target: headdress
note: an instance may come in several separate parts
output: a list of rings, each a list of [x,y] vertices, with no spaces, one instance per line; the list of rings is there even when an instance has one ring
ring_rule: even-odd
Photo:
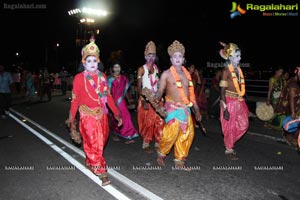
[[[99,57],[100,51],[98,47],[95,43],[95,40],[93,36],[90,39],[90,43],[86,45],[83,47],[81,52],[82,56],[82,63],[85,63],[86,58],[89,56],[95,56],[97,59],[98,64],[100,62],[100,58]]]
[[[168,48],[168,52],[169,56],[172,56],[175,52],[179,52],[183,54],[184,56],[185,52],[185,48],[184,47],[179,41],[175,40]]]
[[[149,54],[156,54],[156,46],[154,42],[153,41],[149,41],[151,42],[148,42],[145,48],[144,54],[145,56]]]
[[[227,60],[228,60],[229,56],[233,56],[235,54],[236,50],[239,50],[239,48],[236,44],[232,43],[226,44],[222,42],[219,42],[224,48],[219,51],[220,56],[224,59]]]

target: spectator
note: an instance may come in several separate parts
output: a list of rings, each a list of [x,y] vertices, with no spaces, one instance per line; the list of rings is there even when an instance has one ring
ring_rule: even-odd
[[[11,105],[11,90],[10,88],[13,83],[13,80],[10,72],[5,71],[5,67],[2,65],[0,65],[0,115],[2,119],[5,119],[7,114],[9,113],[9,108]]]

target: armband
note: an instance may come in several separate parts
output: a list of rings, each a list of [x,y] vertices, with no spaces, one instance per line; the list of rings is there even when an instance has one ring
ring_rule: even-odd
[[[143,77],[141,76],[137,76],[137,79],[141,79]]]
[[[228,87],[228,81],[221,80],[219,84],[220,87]]]

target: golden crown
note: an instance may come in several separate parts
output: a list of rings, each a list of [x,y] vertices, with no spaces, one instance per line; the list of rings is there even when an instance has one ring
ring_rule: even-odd
[[[219,52],[221,57],[226,60],[230,57],[228,56],[234,56],[235,52],[240,49],[239,48],[236,44],[232,43],[226,44],[222,42],[219,42],[224,48],[219,51],[221,52]]]
[[[90,43],[84,46],[82,50],[82,63],[84,63],[87,57],[90,56],[95,56],[97,58],[97,62],[100,62],[100,58],[99,57],[100,51],[98,47],[95,43],[95,40],[93,36],[92,36],[90,40]]]
[[[168,52],[169,56],[172,56],[175,52],[179,52],[183,54],[184,56],[185,52],[185,48],[184,47],[179,41],[175,40],[168,48]]]
[[[145,56],[149,54],[156,54],[156,46],[154,42],[153,41],[149,41],[151,42],[148,42],[145,48],[144,54]]]

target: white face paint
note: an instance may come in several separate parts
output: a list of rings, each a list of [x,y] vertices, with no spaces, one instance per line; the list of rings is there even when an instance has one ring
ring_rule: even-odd
[[[232,56],[229,57],[229,59],[233,66],[237,66],[240,62],[241,58],[241,52],[240,51],[236,51],[236,53]]]
[[[85,68],[88,72],[94,72],[98,69],[98,65],[97,58],[94,56],[88,56],[86,59],[84,64],[83,64]]]
[[[170,60],[173,66],[176,67],[181,67],[183,65],[184,59],[184,55],[180,52],[176,52],[171,56]]]
[[[145,56],[145,57],[147,64],[153,64],[154,63],[156,58],[156,54],[151,53]]]
[[[117,76],[118,75],[120,74],[121,70],[121,66],[118,64],[114,64],[116,65],[113,65],[112,71],[113,69],[113,74]]]

